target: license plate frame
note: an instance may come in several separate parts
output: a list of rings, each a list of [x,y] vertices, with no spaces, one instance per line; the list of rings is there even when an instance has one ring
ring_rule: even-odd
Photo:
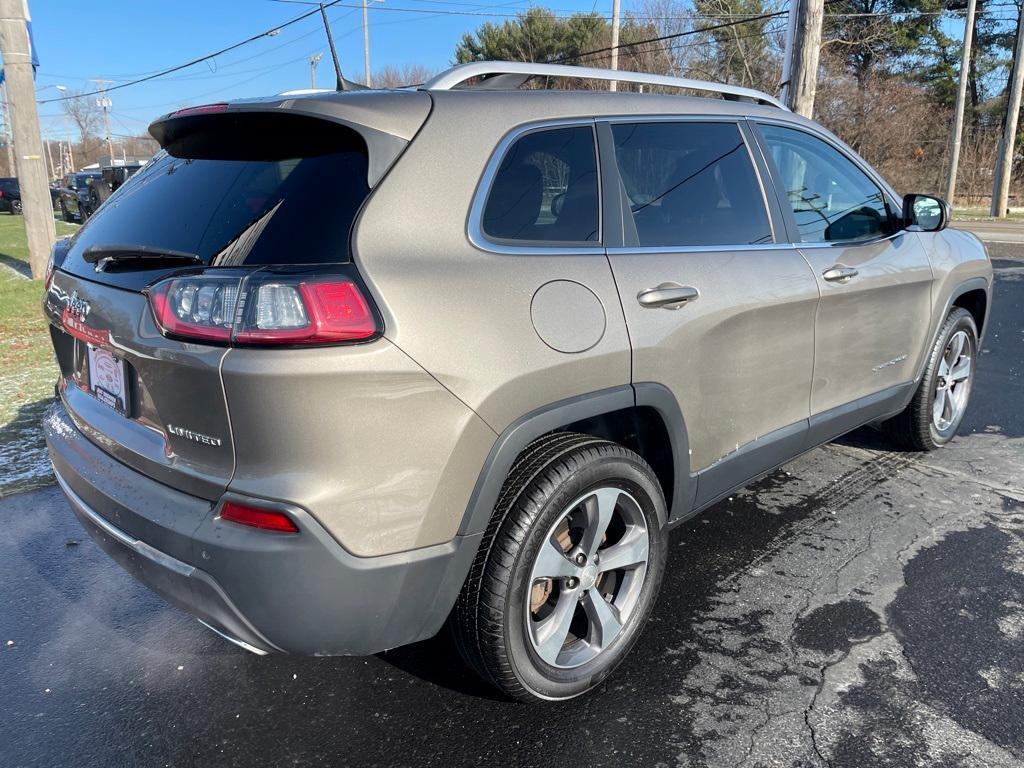
[[[89,395],[121,414],[127,416],[129,409],[128,379],[125,361],[108,350],[88,343],[86,358],[89,386]]]

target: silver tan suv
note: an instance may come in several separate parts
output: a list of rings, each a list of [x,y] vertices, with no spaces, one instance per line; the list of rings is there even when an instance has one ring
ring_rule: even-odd
[[[109,199],[76,235],[55,248],[44,303],[61,374],[45,426],[56,476],[81,522],[108,553],[142,581],[228,639],[256,653],[369,654],[431,637],[447,624],[469,665],[515,699],[564,699],[583,693],[607,677],[635,643],[652,610],[665,567],[668,529],[803,452],[866,423],[877,423],[907,449],[933,450],[953,438],[966,408],[991,296],[992,268],[978,239],[947,227],[950,208],[933,196],[900,196],[843,142],[760,92],[696,81],[546,65],[485,62],[456,67],[417,89],[291,94],[180,110],[150,126],[164,151]],[[531,77],[590,78],[695,90],[724,99],[624,92],[519,89]]]

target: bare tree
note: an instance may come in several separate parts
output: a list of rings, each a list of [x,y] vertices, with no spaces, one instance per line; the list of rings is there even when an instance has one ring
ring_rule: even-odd
[[[419,85],[430,79],[437,71],[420,64],[406,64],[401,66],[388,65],[374,73],[372,81],[375,88],[398,88],[411,85]]]
[[[69,92],[70,96],[62,102],[65,113],[72,120],[79,130],[82,143],[86,143],[98,127],[101,119],[101,114],[95,99],[80,92]]]

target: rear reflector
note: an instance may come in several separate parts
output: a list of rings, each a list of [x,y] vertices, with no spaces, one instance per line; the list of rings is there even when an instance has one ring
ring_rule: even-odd
[[[220,518],[238,524],[269,531],[285,533],[298,533],[299,529],[289,516],[282,512],[278,511],[246,506],[235,502],[227,501],[222,504],[220,512]]]
[[[368,302],[355,282],[339,276],[317,276],[259,275],[244,281],[236,276],[221,276],[214,274],[201,274],[161,281],[147,291],[154,318],[164,335],[189,340],[255,345],[331,344],[369,339],[378,332],[377,322]]]

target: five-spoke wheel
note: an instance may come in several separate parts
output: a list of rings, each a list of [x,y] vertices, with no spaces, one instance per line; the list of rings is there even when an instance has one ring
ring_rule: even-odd
[[[599,487],[574,500],[550,529],[536,556],[530,577],[531,588],[527,596],[526,615],[531,641],[540,658],[554,667],[572,668],[590,661],[615,639],[636,606],[644,581],[649,553],[649,534],[639,503],[630,493],[615,487]]]

